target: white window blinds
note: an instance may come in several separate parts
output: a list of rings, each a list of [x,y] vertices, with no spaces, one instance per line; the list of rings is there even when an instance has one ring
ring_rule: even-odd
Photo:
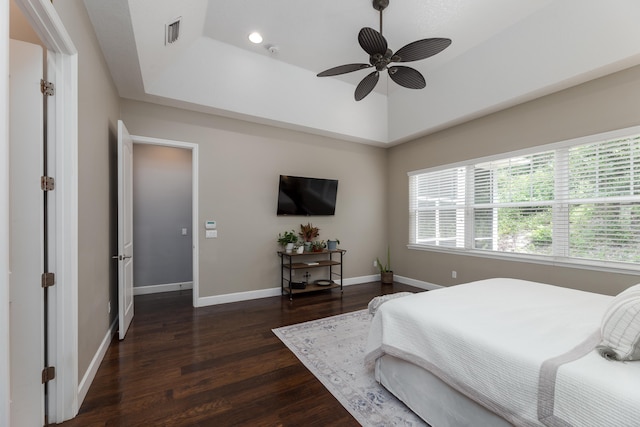
[[[476,162],[470,161],[446,169],[409,173],[410,215],[409,244],[428,247],[445,247],[459,250],[510,253],[524,256],[551,257],[567,262],[608,262],[633,264],[636,270],[640,261],[640,135],[595,142],[555,144],[544,150]]]
[[[410,177],[410,209],[412,213],[410,223],[411,230],[410,239],[411,243],[425,244],[464,248],[464,214],[466,189],[465,184],[465,168],[454,168]]]
[[[640,136],[572,147],[568,150],[568,222],[569,256],[581,258],[607,260],[636,263],[640,262]]]

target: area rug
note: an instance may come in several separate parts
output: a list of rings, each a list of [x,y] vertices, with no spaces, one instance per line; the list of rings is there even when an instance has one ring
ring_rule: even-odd
[[[401,402],[375,381],[373,373],[364,367],[364,354],[367,337],[372,317],[366,309],[358,311],[284,327],[273,329],[275,334],[322,383],[353,416],[362,426],[423,426],[427,425]]]

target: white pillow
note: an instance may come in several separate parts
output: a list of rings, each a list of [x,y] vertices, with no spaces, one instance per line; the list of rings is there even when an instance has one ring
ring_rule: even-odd
[[[640,360],[640,284],[637,284],[622,292],[613,299],[603,317],[601,327],[602,341],[598,347],[598,350],[603,357],[614,360]]]
[[[616,296],[616,299],[620,297],[621,299],[624,298],[632,296],[636,296],[636,297],[640,296],[640,283],[639,283],[628,288],[620,293]]]

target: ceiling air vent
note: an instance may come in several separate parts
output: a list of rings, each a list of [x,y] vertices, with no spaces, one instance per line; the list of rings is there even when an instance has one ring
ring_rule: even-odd
[[[180,26],[181,16],[166,25],[166,36],[165,40],[166,40],[165,44],[167,45],[173,43],[177,40],[179,36]]]

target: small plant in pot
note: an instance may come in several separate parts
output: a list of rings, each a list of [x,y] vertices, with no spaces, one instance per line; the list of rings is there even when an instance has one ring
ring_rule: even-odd
[[[311,247],[312,252],[322,252],[326,247],[326,243],[323,241],[313,241]]]
[[[291,253],[295,244],[299,240],[294,230],[290,231],[286,231],[283,233],[279,233],[277,240],[278,243],[282,245],[287,253]]]
[[[331,251],[337,250],[337,245],[340,244],[340,240],[336,238],[334,239],[328,239],[327,242],[327,248],[330,252]]]
[[[305,243],[304,243],[306,252],[311,250],[311,244],[319,235],[319,227],[314,227],[311,223],[305,224],[307,225],[301,224],[300,229],[299,235]]]
[[[393,271],[390,264],[390,250],[387,246],[387,260],[386,264],[381,263],[380,259],[376,257],[376,263],[380,273],[381,279],[381,284],[393,284]]]

